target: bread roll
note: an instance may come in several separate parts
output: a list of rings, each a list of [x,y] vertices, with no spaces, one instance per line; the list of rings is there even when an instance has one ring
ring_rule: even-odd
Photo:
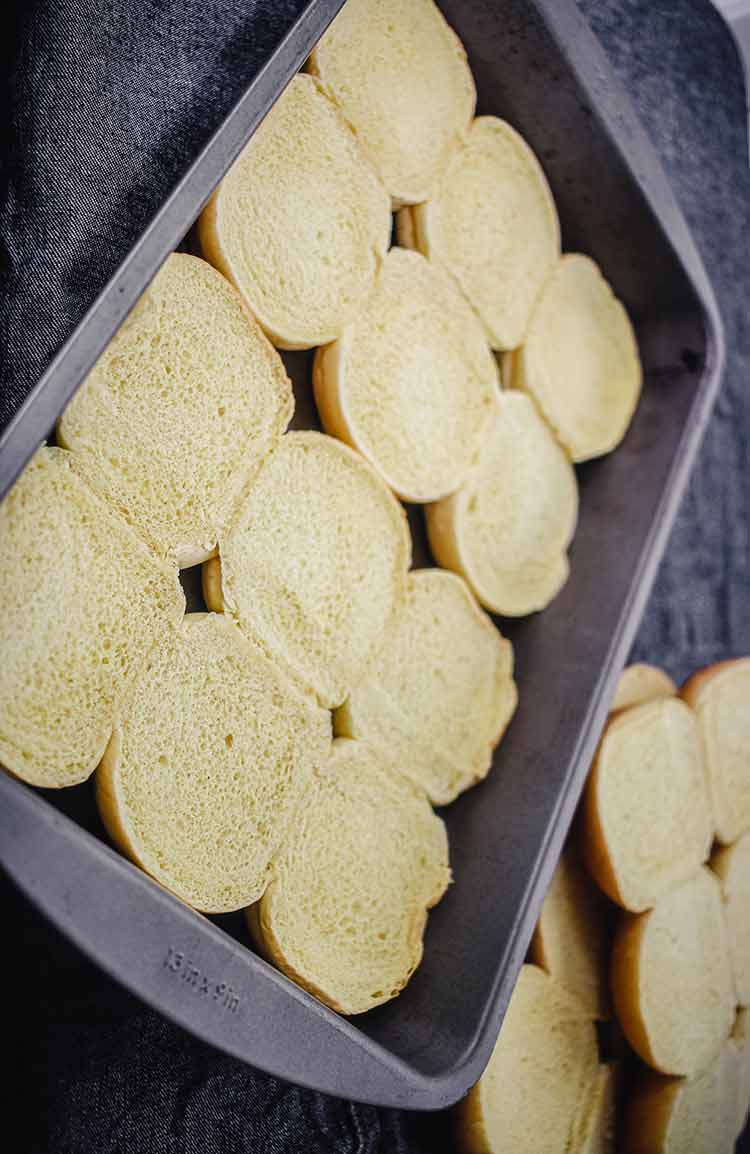
[[[594,262],[582,255],[565,254],[546,283],[533,309],[524,343],[513,357],[512,386],[529,392],[575,463],[606,454],[621,442],[635,410],[641,390],[642,373],[635,336],[627,314]]]
[[[282,348],[307,348],[333,340],[358,311],[389,245],[392,224],[389,198],[340,114],[313,76],[299,75],[291,81],[215,192],[198,221],[198,236],[202,252],[237,288],[275,345]]]
[[[715,1059],[729,1035],[734,1019],[735,1001],[719,882],[709,870],[702,867],[687,881],[663,896],[652,911],[636,916],[623,916],[615,935],[611,966],[611,985],[616,1013],[631,1046],[646,1063],[659,1072],[675,1075],[695,1075]]]
[[[612,713],[664,697],[674,697],[677,693],[677,687],[670,677],[661,669],[645,663],[638,663],[629,666],[623,670],[610,709]]]
[[[601,888],[619,905],[637,913],[654,905],[668,890],[694,873],[708,857],[712,839],[711,820],[702,750],[695,717],[690,709],[679,699],[664,697],[616,714],[607,725],[587,784],[582,811],[582,847],[586,865]]]
[[[535,965],[522,967],[498,1040],[486,1070],[457,1111],[458,1149],[464,1154],[563,1154],[570,1150],[585,1103],[593,1091],[599,1065],[595,1026],[580,1004]]]
[[[349,0],[310,55],[309,67],[321,80],[355,131],[356,135],[395,203],[413,203],[429,197],[457,139],[467,130],[474,112],[476,93],[463,46],[431,0]]]
[[[560,258],[560,230],[555,205],[541,166],[526,142],[508,123],[489,115],[477,118],[454,152],[430,199],[412,208],[403,208],[398,218],[399,243],[415,248],[451,273],[482,321],[493,349],[514,349],[523,341],[535,301]]]
[[[750,1107],[750,1009],[740,1006],[735,1022],[728,1046],[736,1064],[737,1072],[737,1101],[735,1117],[735,1135],[740,1136],[747,1126]]]
[[[220,529],[226,526],[241,488],[252,479],[285,430],[293,411],[293,395],[282,363],[231,285],[204,261],[183,253],[171,255],[62,415],[57,428],[59,444],[75,452],[87,477],[159,552],[183,567],[205,561],[215,550]]]
[[[327,758],[331,742],[330,718],[313,700],[298,693],[226,616],[190,613],[165,643],[152,650],[135,686],[132,701],[114,733],[96,776],[96,798],[104,824],[116,844],[160,883],[194,908],[215,914],[241,908],[260,898],[270,877],[270,862],[282,845],[310,785],[313,770]]]
[[[612,1064],[603,1064],[599,1068],[592,1092],[584,1110],[580,1141],[570,1149],[577,1154],[614,1154],[616,1147],[617,1081],[617,1067]]]
[[[0,507],[0,564],[4,606],[0,619],[0,764],[24,781],[50,789],[82,783],[94,771],[108,743],[116,717],[125,704],[133,679],[152,644],[159,646],[167,629],[180,620],[185,607],[176,569],[157,559],[142,540],[94,493],[75,471],[70,455],[60,449],[43,447],[36,453]]]
[[[324,430],[360,450],[402,500],[425,503],[454,492],[467,476],[497,410],[499,394],[498,370],[478,321],[448,276],[416,253],[396,248],[388,253],[374,289],[357,318],[349,325],[338,341],[317,352],[314,368],[315,397]]]
[[[667,1078],[644,1070],[626,1102],[623,1124],[623,1154],[732,1154],[735,1142],[733,1109],[736,1096],[737,1071],[726,1045],[707,1068],[688,1078]]]
[[[480,602],[491,611],[507,616],[520,616],[545,608],[568,580],[569,566],[566,552],[575,531],[578,511],[578,491],[574,470],[529,398],[519,393],[503,393],[500,399],[498,416],[481,447],[478,462],[457,493],[427,508],[427,526],[431,550],[439,564],[462,575]]]
[[[592,1018],[605,1019],[610,1015],[609,985],[610,923],[610,908],[571,849],[566,849],[562,854],[546,896],[531,945],[530,960],[546,971],[563,987],[580,1001]]]
[[[750,827],[750,657],[713,665],[693,675],[682,689],[682,695],[696,711],[704,743],[716,836],[724,844],[731,844]]]
[[[427,910],[440,900],[450,880],[446,829],[419,791],[386,769],[366,744],[339,739],[307,798],[294,835],[277,862],[273,878],[260,903],[249,912],[249,926],[258,947],[282,971],[331,1007],[347,1015],[362,1013],[398,995],[421,960]]]
[[[423,789],[434,804],[446,804],[489,772],[493,750],[508,724],[517,704],[512,648],[477,605],[461,578],[435,568],[409,573],[405,605],[387,639],[362,681],[356,684],[335,717],[336,733],[368,742],[388,764]]]
[[[750,1007],[750,833],[746,833],[734,844],[716,851],[711,860],[711,867],[720,880],[729,940],[729,947],[733,970],[738,1004]]]
[[[404,599],[412,546],[404,511],[368,464],[345,445],[316,432],[297,432],[286,435],[241,504],[227,533],[220,540],[220,564],[216,558],[204,566],[204,593],[209,609],[227,612],[281,664],[328,708],[340,705],[371,663]]]

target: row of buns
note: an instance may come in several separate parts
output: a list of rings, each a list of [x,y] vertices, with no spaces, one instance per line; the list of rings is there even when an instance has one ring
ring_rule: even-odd
[[[514,616],[544,608],[566,580],[579,500],[573,463],[612,449],[624,434],[640,391],[640,369],[631,324],[591,260],[560,254],[559,223],[542,169],[517,132],[493,117],[474,119],[474,85],[463,50],[431,0],[408,5],[349,0],[301,74],[293,79],[206,206],[196,229],[202,255],[172,254],[58,421],[58,448],[41,448],[0,510],[0,535],[8,609],[0,626],[6,663],[0,684],[0,763],[31,784],[57,788],[85,781],[95,771],[99,808],[112,840],[162,884],[199,910],[214,912],[251,907],[250,930],[266,954],[331,1005],[355,1013],[397,993],[418,961],[425,916],[449,881],[445,827],[429,806],[445,804],[484,776],[516,706],[512,650],[480,606]],[[330,839],[325,816],[355,804],[342,786],[343,765],[370,806],[373,828],[403,807],[405,823],[389,847],[394,883],[381,903],[377,844],[362,843],[360,881],[341,897],[337,977],[327,976],[321,914],[288,898],[323,854],[334,878],[361,835],[354,819],[339,842]],[[312,386],[325,433],[288,430],[295,402],[279,349],[316,347]],[[413,571],[407,518],[398,498],[425,504],[430,543],[441,570]],[[187,614],[176,570],[201,563],[207,615]],[[394,207],[402,247],[389,248]],[[356,63],[365,50],[372,64],[365,77]]]
[[[642,380],[637,347],[628,318],[593,262],[582,255],[560,256],[560,229],[552,196],[538,161],[518,133],[497,117],[474,117],[474,84],[464,51],[432,0],[408,5],[349,0],[312,55],[307,72],[294,78],[220,184],[197,222],[200,253],[224,275],[221,281],[188,257],[172,257],[58,423],[58,439],[86,464],[89,476],[160,552],[184,567],[212,556],[244,486],[249,485],[291,419],[292,397],[282,364],[267,341],[283,349],[318,346],[312,378],[323,428],[362,454],[401,499],[426,504],[431,545],[438,563],[461,574],[485,608],[507,616],[524,615],[546,606],[568,578],[567,550],[575,528],[579,496],[572,464],[609,451],[622,439],[637,402]],[[389,248],[394,204],[400,248]],[[503,353],[503,389],[492,347]]]
[[[575,529],[579,501],[573,463],[610,451],[623,437],[638,399],[642,379],[636,342],[625,312],[592,260],[572,253],[560,258],[560,229],[552,196],[538,160],[515,130],[495,117],[473,118],[474,86],[464,52],[431,0],[404,5],[349,0],[310,59],[308,73],[295,76],[217,189],[197,223],[200,253],[224,275],[217,279],[189,256],[171,258],[58,423],[58,442],[78,455],[90,478],[161,554],[185,568],[214,554],[240,498],[282,436],[292,414],[291,388],[271,343],[282,349],[318,346],[313,372],[315,397],[324,429],[360,452],[401,499],[426,504],[431,545],[438,563],[461,574],[485,608],[510,617],[546,606],[568,578],[567,550]],[[406,195],[414,164],[423,167],[423,196]],[[389,249],[393,204],[401,247]],[[371,63],[365,77],[354,65],[364,51]],[[502,351],[502,377],[491,348]]]
[[[159,558],[80,476],[74,455],[59,448],[40,448],[0,510],[7,606],[2,628],[6,662],[0,682],[0,756],[5,767],[32,784],[56,788],[83,781],[93,773],[98,812],[115,844],[163,886],[195,908],[212,914],[247,908],[249,929],[260,951],[333,1008],[358,1014],[398,994],[419,962],[427,910],[440,898],[450,879],[445,825],[429,805],[446,803],[488,773],[494,749],[517,705],[512,650],[458,576],[438,569],[409,570],[410,540],[403,511],[373,471],[347,447],[315,432],[286,436],[253,492],[251,549],[241,554],[247,567],[205,565],[206,599],[222,612],[187,613],[175,569]],[[342,624],[324,634],[301,627],[318,619]]]
[[[731,796],[735,822],[731,832],[722,826],[723,811],[710,807],[707,787],[703,799],[709,834],[697,861],[683,869],[684,848],[662,839],[661,823],[671,795],[691,787],[675,775],[675,766],[684,756],[684,741],[667,728],[652,730],[652,718],[668,708],[693,715],[666,674],[652,666],[634,665],[623,673],[589,778],[579,816],[547,892],[529,952],[487,1071],[457,1112],[459,1147],[469,1154],[584,1151],[595,1154],[730,1154],[750,1109],[750,816],[750,659],[737,659],[697,672],[683,687],[682,696],[695,705],[702,773],[714,778],[713,792]],[[658,860],[659,887],[648,894],[642,886],[600,889],[601,867],[589,848],[603,839],[628,846],[628,868],[642,876]],[[622,742],[614,772],[617,788],[605,830],[598,824],[591,800],[602,788],[596,776],[613,755],[607,747],[614,733]],[[627,905],[635,892],[640,913]],[[664,869],[671,852],[676,868]],[[595,1035],[594,1021],[607,1026]]]

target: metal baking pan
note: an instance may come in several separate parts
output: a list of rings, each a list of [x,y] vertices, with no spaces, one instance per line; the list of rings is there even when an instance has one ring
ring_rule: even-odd
[[[645,372],[643,398],[625,442],[613,455],[580,468],[581,513],[568,586],[545,613],[503,627],[515,645],[521,704],[488,779],[446,810],[455,883],[429,920],[423,963],[408,988],[394,1001],[350,1022],[332,1013],[257,957],[249,948],[241,915],[210,921],[180,904],[105,844],[88,787],[44,795],[0,774],[0,855],[7,870],[34,903],[101,966],[153,1006],[204,1039],[257,1067],[337,1095],[392,1106],[431,1109],[453,1103],[475,1082],[489,1057],[548,883],[575,808],[612,692],[654,577],[720,378],[724,352],[720,319],[701,261],[658,161],[600,47],[572,0],[442,0],[441,6],[467,47],[478,88],[480,111],[502,115],[521,130],[543,161],[560,209],[565,248],[587,252],[598,261],[635,321]],[[37,387],[0,442],[0,493],[4,491],[52,425],[82,378],[170,250],[184,237],[208,195],[340,6],[337,0],[314,0],[165,205]],[[308,356],[297,354],[288,361],[307,401],[299,410],[309,415]],[[413,510],[417,564],[427,561],[421,514]]]

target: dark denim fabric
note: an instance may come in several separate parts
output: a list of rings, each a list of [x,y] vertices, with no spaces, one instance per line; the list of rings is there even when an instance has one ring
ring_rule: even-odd
[[[0,425],[5,422],[127,251],[133,240],[242,89],[243,79],[305,4],[286,0],[30,0],[17,7],[19,29],[0,46],[8,61],[0,210],[0,343],[4,362]],[[303,1091],[258,1073],[194,1040],[105,978],[7,886],[2,885],[5,955],[8,964],[3,1049],[12,1061],[4,1086],[3,1150],[45,1154],[437,1154],[453,1150],[449,1119],[359,1107]],[[750,650],[750,186],[742,80],[732,40],[706,0],[581,0],[665,160],[715,286],[726,324],[730,358],[723,391],[636,644],[636,655],[662,663],[679,678],[704,662]]]
[[[680,681],[697,667],[728,656],[750,653],[750,183],[743,75],[737,48],[718,13],[703,0],[578,0],[604,44],[660,154],[711,277],[725,325],[729,366],[686,498],[683,503],[635,647],[635,658],[661,661]]]
[[[127,254],[135,240],[274,48],[306,7],[305,0],[9,0],[15,31],[0,47],[7,59],[2,74],[6,86],[5,135],[0,203],[0,348],[4,353],[0,422],[2,427]]]

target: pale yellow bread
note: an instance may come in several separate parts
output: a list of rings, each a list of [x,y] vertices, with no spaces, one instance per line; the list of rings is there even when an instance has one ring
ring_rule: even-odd
[[[325,707],[339,706],[372,661],[405,597],[411,542],[404,511],[371,467],[348,447],[318,432],[295,432],[285,436],[238,508],[230,529],[220,540],[220,557],[204,565],[204,593],[209,609],[227,612],[303,685],[314,690]]]
[[[138,535],[77,475],[70,455],[57,448],[40,448],[0,506],[0,557],[3,609],[0,620],[0,765],[31,784],[49,788],[75,785],[92,775],[107,745],[118,713],[125,705],[133,679],[152,644],[159,645],[168,628],[180,620],[185,608],[176,569],[157,559]]]
[[[653,909],[641,915],[623,915],[615,935],[610,974],[615,1011],[629,1043],[645,1063],[663,1074],[692,1075],[706,1067],[716,1056],[730,1034],[735,1015],[735,999],[719,882],[707,868],[701,868],[688,880],[664,895]]]
[[[424,790],[434,804],[445,804],[488,774],[493,751],[511,719],[517,703],[512,647],[479,608],[462,579],[436,568],[410,572],[405,604],[387,638],[365,675],[336,713],[334,723],[337,734],[365,741],[376,749],[383,760]]]
[[[402,209],[398,219],[398,237],[401,244],[414,247],[453,276],[482,321],[493,349],[514,349],[523,341],[534,304],[560,258],[560,228],[553,198],[538,159],[517,131],[504,121],[491,116],[477,117],[451,157],[430,199],[411,208]]]
[[[567,550],[576,528],[578,509],[578,492],[574,469],[528,397],[520,393],[505,392],[500,397],[498,415],[481,447],[477,464],[457,493],[428,507],[426,518],[431,551],[439,564],[462,575],[480,602],[491,611],[507,616],[521,616],[544,608],[561,590],[569,574]]]
[[[362,1013],[394,997],[402,990],[420,962],[427,911],[441,899],[450,881],[447,836],[443,822],[433,813],[424,795],[385,767],[365,743],[336,739],[329,760],[318,774],[286,848],[276,862],[274,876],[260,903],[248,912],[251,932],[262,953],[287,975],[337,1011],[348,1015]]]
[[[336,341],[316,353],[313,376],[316,402],[324,429],[362,452],[402,500],[424,503],[452,493],[467,476],[496,412],[499,395],[499,373],[479,322],[446,274],[417,254],[396,247],[387,254],[373,290],[359,314]]]
[[[203,255],[235,285],[275,345],[282,348],[307,348],[333,340],[357,313],[389,245],[391,229],[390,199],[358,146],[355,137],[316,79],[298,74],[288,85],[212,196],[198,221],[198,237]]]
[[[734,1131],[734,1106],[737,1090],[737,1067],[726,1044],[706,1068],[688,1078],[665,1077],[650,1071],[643,1071],[635,1083],[625,1104],[623,1120],[623,1154],[732,1154],[736,1135]]]
[[[724,844],[731,844],[744,832],[750,829],[750,657],[716,664],[694,674],[682,689],[682,695],[696,711],[704,744],[717,839]]]
[[[352,126],[366,153],[396,203],[412,203],[429,198],[455,144],[468,127],[474,112],[476,96],[474,83],[462,44],[431,0],[349,0],[311,54],[308,67],[319,77]]]
[[[642,375],[636,339],[628,315],[593,261],[583,255],[569,254],[562,257],[534,305],[523,346],[513,355],[512,386],[530,392],[553,431],[576,463],[611,452],[624,437],[640,396]]]
[[[625,668],[622,673],[610,709],[612,713],[664,697],[674,697],[677,693],[677,687],[671,678],[662,670],[652,665],[644,663],[636,663]]]
[[[252,479],[285,430],[293,411],[292,388],[279,357],[233,288],[209,263],[179,252],[171,255],[66,409],[57,425],[58,442],[75,453],[90,482],[142,533],[157,552],[183,567],[205,561],[215,550],[219,532],[227,523],[240,490]]]
[[[495,1049],[481,1078],[457,1109],[457,1145],[462,1154],[567,1154],[579,1125],[583,1105],[594,1090],[599,1064],[595,1025],[582,1006],[548,975],[533,965],[524,965],[521,970]]]
[[[747,1127],[750,1105],[750,1009],[746,1007],[739,1007],[728,1046],[737,1066],[737,1094],[735,1120],[735,1133],[738,1137]]]
[[[712,840],[712,825],[701,743],[694,714],[680,698],[663,698],[617,713],[608,722],[586,786],[581,823],[583,856],[590,873],[608,896],[625,909],[638,913],[654,905],[670,888],[691,876],[708,857]]]
[[[750,833],[746,833],[734,844],[717,850],[710,861],[711,868],[720,880],[729,940],[730,955],[734,974],[737,1002],[743,1006],[750,1006]]]
[[[561,856],[547,893],[532,941],[529,958],[548,973],[570,993],[576,996],[592,1018],[607,1019],[610,1013],[609,983],[610,927],[610,908],[573,851],[567,848]]]
[[[614,1064],[604,1064],[599,1067],[594,1085],[583,1111],[580,1137],[570,1149],[572,1154],[615,1154],[616,1146],[616,1130],[618,1071]]]
[[[271,875],[270,864],[291,829],[311,783],[313,771],[327,758],[331,743],[330,716],[309,697],[303,697],[225,615],[190,613],[162,644],[152,650],[136,684],[130,705],[116,728],[96,776],[96,796],[102,819],[113,840],[128,856],[171,892],[200,911],[219,913],[242,908],[262,896]]]

